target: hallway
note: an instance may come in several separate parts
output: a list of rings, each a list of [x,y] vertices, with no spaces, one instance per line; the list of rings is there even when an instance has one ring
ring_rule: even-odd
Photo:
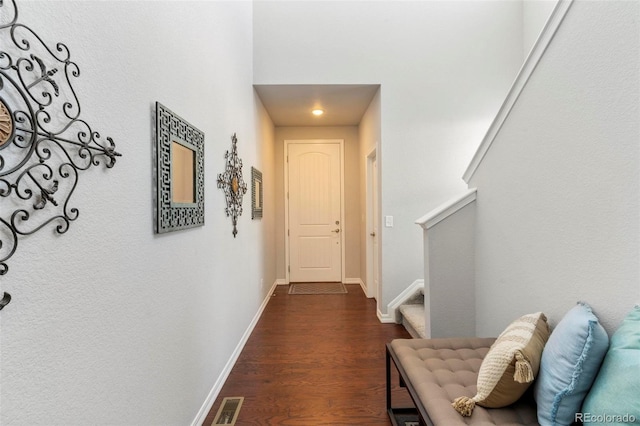
[[[376,316],[375,300],[366,298],[359,285],[347,285],[348,295],[288,295],[288,286],[278,286],[205,421],[204,425],[210,425],[224,397],[245,396],[236,425],[389,425],[385,404],[385,372],[384,353],[385,343],[393,339],[411,337],[401,325],[380,323]],[[397,388],[394,392],[394,401],[410,403],[405,391]]]

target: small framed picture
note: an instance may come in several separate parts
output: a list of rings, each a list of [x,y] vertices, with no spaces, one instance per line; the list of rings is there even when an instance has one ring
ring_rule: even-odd
[[[252,167],[252,219],[262,218],[263,214],[263,193],[264,191],[263,186],[262,173],[256,169]]]

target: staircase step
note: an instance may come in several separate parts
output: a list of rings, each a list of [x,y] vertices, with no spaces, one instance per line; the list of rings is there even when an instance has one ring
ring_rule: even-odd
[[[415,292],[412,296],[403,302],[403,304],[409,305],[418,304],[423,304],[424,302],[424,290],[425,289],[421,288],[419,290]]]
[[[398,308],[402,316],[402,323],[404,326],[414,338],[425,338],[425,310],[423,304],[406,304],[401,306]]]

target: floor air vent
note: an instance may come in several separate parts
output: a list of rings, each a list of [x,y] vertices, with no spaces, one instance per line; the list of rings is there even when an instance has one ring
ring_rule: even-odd
[[[222,402],[213,422],[212,425],[235,425],[238,415],[244,399],[244,397],[225,397]]]

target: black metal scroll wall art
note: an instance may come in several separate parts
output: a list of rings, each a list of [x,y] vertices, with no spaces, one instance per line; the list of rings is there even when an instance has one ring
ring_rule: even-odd
[[[54,229],[57,234],[64,234],[79,215],[79,210],[69,204],[78,183],[80,173],[94,166],[113,167],[119,154],[115,149],[114,141],[108,136],[105,140],[81,118],[80,104],[72,83],[80,74],[79,68],[70,58],[70,51],[64,43],[48,46],[35,31],[18,21],[18,10],[15,0],[0,0],[0,256],[0,275],[5,275],[9,270],[7,262],[16,252],[19,239],[45,229]],[[4,293],[0,308],[10,301],[10,294]]]
[[[226,201],[226,206],[225,211],[227,216],[232,218],[233,230],[234,239],[238,233],[237,226],[238,217],[242,215],[242,199],[247,190],[247,186],[243,179],[242,170],[242,161],[237,154],[237,138],[235,132],[232,137],[232,150],[225,153],[226,165],[225,172],[218,175],[217,183],[219,188],[224,190]]]

